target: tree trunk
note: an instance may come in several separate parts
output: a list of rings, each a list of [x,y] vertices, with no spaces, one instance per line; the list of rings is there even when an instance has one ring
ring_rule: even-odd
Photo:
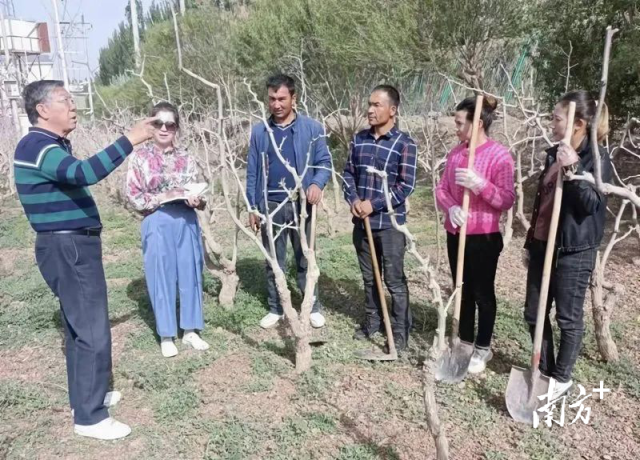
[[[310,335],[311,337],[310,325],[308,321],[302,322],[299,315],[293,307],[291,296],[284,273],[276,263],[276,267],[272,265],[276,285],[282,307],[294,337],[296,353],[295,362],[295,369],[297,373],[302,373],[308,370],[311,365],[311,356],[312,350],[309,343]]]
[[[233,306],[239,282],[239,278],[237,273],[224,271],[218,272],[221,283],[222,284],[218,299],[221,306],[222,306],[226,309],[231,309]]]
[[[513,235],[513,218],[514,216],[513,207],[509,209],[507,215],[507,219],[505,223],[504,238],[504,248],[506,248],[510,243],[512,239]]]
[[[598,350],[605,362],[617,362],[619,358],[617,347],[611,335],[610,329],[611,317],[612,312],[619,294],[624,291],[623,285],[618,285],[610,286],[610,291],[605,295],[606,286],[604,280],[603,266],[601,262],[600,253],[597,253],[596,264],[592,277],[591,287],[592,305],[594,326]]]
[[[297,373],[303,373],[310,369],[312,360],[312,349],[309,343],[310,334],[306,333],[301,337],[296,337],[296,346],[295,369]]]
[[[197,214],[203,238],[203,244],[205,251],[205,258],[206,266],[210,273],[221,281],[221,290],[219,294],[218,301],[225,309],[229,309],[233,306],[239,282],[239,278],[236,271],[236,266],[235,257],[230,260],[224,255],[224,250],[214,237],[211,228],[210,220],[204,211],[197,211]]]
[[[423,370],[423,390],[427,424],[436,446],[436,460],[448,460],[449,456],[449,445],[439,417],[437,404],[435,396],[435,380],[436,362],[441,352],[438,351],[437,336],[433,345],[430,349],[424,363]]]

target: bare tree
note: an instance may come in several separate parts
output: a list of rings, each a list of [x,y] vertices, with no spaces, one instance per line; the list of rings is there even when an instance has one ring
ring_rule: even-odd
[[[640,197],[637,186],[631,182],[633,178],[628,178],[625,182],[618,174],[613,164],[614,176],[619,185],[603,182],[600,150],[598,144],[598,127],[604,104],[606,93],[608,77],[608,69],[613,37],[618,30],[609,26],[606,31],[601,82],[599,98],[595,117],[591,124],[591,146],[594,157],[594,174],[587,173],[580,175],[573,175],[569,180],[584,180],[594,185],[601,194],[608,195],[613,195],[623,199],[622,204],[617,214],[613,233],[603,255],[598,261],[591,281],[593,297],[592,302],[596,335],[599,351],[605,361],[618,361],[618,354],[609,329],[611,316],[617,299],[623,292],[622,286],[618,286],[606,282],[605,277],[606,266],[610,253],[614,246],[635,231],[640,232],[637,221],[637,210],[640,206]],[[618,237],[620,229],[620,221],[629,202],[635,207],[632,214],[636,225],[631,228],[623,236]],[[635,155],[624,143],[627,138],[635,148],[633,136],[628,133],[632,125],[628,122],[618,150],[626,150]],[[608,289],[608,294],[604,298],[603,289]]]

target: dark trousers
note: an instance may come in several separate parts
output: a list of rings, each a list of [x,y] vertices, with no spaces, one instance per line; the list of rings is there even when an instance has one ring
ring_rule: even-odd
[[[74,412],[75,423],[79,425],[91,425],[97,423],[110,416],[103,402],[108,390],[112,364],[111,357],[111,336],[107,305],[107,292],[102,260],[101,240],[99,236],[48,234],[38,234],[36,241],[36,260],[42,276],[59,301],[65,334],[67,373],[70,404]]]
[[[297,271],[297,286],[304,295],[308,262],[302,251],[300,236],[296,228],[282,228],[287,225],[297,226],[295,222],[300,220],[300,214],[299,203],[287,202],[272,218],[274,236],[279,235],[275,240],[276,257],[280,267],[286,274],[287,258],[287,241],[290,240],[293,248]],[[283,310],[279,300],[274,274],[270,264],[266,262],[268,300],[269,309],[271,313],[282,315]],[[310,238],[311,222],[311,205],[308,205],[307,210],[308,217],[305,223],[306,238]],[[312,312],[319,312],[321,308],[318,296],[318,288],[316,283]],[[269,250],[269,241],[266,227],[262,226],[262,240],[265,247]],[[268,207],[270,214],[280,203],[269,201]]]
[[[475,338],[475,345],[479,348],[489,348],[492,340],[497,310],[497,303],[495,293],[495,279],[499,257],[503,247],[502,235],[498,233],[475,235],[467,235],[466,240],[464,262],[462,296],[459,330],[461,340],[470,343],[474,343],[474,336],[476,305],[478,312],[478,332]],[[453,281],[455,287],[459,235],[447,233],[447,245],[448,255]]]
[[[390,317],[394,338],[401,338],[407,344],[412,321],[409,303],[409,295],[407,279],[404,272],[405,238],[404,234],[393,228],[389,229],[373,230],[372,232],[378,265],[382,271],[381,275],[391,296],[392,303]],[[371,253],[366,232],[361,224],[355,224],[353,234],[353,240],[363,278],[365,295],[365,326],[371,332],[375,332],[380,328],[382,320],[382,310],[374,276]]]
[[[584,303],[586,291],[595,263],[596,249],[588,249],[581,252],[556,254],[554,258],[545,317],[540,367],[542,373],[561,382],[569,381],[581,347],[584,330]],[[527,279],[527,287],[525,309],[525,319],[529,325],[532,338],[534,333],[541,286],[546,242],[533,240],[529,249],[530,256]],[[554,353],[554,345],[549,313],[555,299],[556,321],[560,329],[560,343],[557,358]]]

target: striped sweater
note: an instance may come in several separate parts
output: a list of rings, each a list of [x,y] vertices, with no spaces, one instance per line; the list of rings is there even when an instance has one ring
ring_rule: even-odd
[[[21,139],[16,149],[14,160],[15,181],[19,198],[32,227],[36,232],[96,228],[101,227],[99,212],[87,186],[97,183],[111,173],[132,152],[133,147],[127,138],[123,136],[114,143],[95,155],[85,160],[79,160],[73,156],[70,141],[42,128],[31,128],[29,133]]]

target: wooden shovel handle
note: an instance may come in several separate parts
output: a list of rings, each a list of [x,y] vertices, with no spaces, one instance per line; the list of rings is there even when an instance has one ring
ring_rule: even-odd
[[[379,268],[376,251],[370,224],[369,217],[365,217],[364,222],[371,255],[373,270],[379,297],[380,299],[383,316],[383,320],[387,337],[387,341],[389,350],[389,354],[396,354],[396,349],[387,308],[386,299]]]
[[[467,221],[460,227],[458,246],[456,272],[456,292],[452,324],[451,340],[456,340],[459,333],[459,323],[462,295],[462,291],[464,267],[464,257],[466,245]],[[472,125],[472,131],[469,147],[468,169],[473,169],[479,129],[479,122],[482,110],[483,100],[483,96],[479,94],[476,98],[474,114]],[[468,218],[469,201],[470,203],[469,189],[465,188],[463,196],[462,209]]]
[[[561,165],[558,172],[554,194],[554,199],[545,254],[536,321],[534,337],[533,350],[531,360],[531,369],[533,373],[539,372],[540,357],[544,325],[544,321],[546,314],[546,306],[548,298],[552,265],[556,244],[556,239],[563,194],[563,171]],[[575,102],[570,102],[568,108],[567,125],[563,142],[570,145],[572,136],[575,112],[576,107]]]

